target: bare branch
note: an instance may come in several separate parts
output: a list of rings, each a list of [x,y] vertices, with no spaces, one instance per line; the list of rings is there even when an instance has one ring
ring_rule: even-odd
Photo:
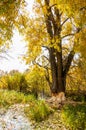
[[[66,51],[70,50],[66,47],[62,47],[62,50],[68,50]]]
[[[42,47],[47,49],[48,51],[49,49],[49,47],[43,45]]]
[[[61,25],[61,28],[69,19],[68,17]]]
[[[44,66],[39,63],[35,61],[34,60],[34,64],[37,64],[38,66],[47,70],[47,69],[51,69],[47,66],[49,65]]]
[[[36,64],[40,67],[44,68],[42,65],[37,62],[34,63]]]
[[[49,58],[44,55],[43,57],[46,58],[49,62]]]
[[[62,37],[62,39],[70,36],[74,36],[76,34],[74,33],[70,34],[68,34]]]
[[[0,58],[4,58],[4,59],[8,60],[8,56],[9,57],[13,59],[13,57],[12,56],[8,54],[7,50],[4,49],[4,45],[1,49],[0,47]],[[3,54],[4,54],[4,55],[3,56]]]
[[[53,7],[58,4],[52,4],[54,5],[50,6],[51,9]]]

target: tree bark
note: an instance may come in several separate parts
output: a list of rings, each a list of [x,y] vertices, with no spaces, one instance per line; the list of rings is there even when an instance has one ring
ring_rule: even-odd
[[[58,81],[57,76],[58,78],[57,71],[57,66],[55,57],[54,52],[54,48],[50,48],[50,52],[49,50],[50,56],[50,63],[51,67],[52,81],[51,92],[53,93],[57,93],[58,89]]]
[[[52,9],[49,5],[50,0],[45,0],[45,5],[47,10],[47,14],[45,16],[45,20],[46,24],[47,32],[49,35],[51,42],[52,43],[50,43],[52,47],[49,48],[50,64],[51,66],[52,80],[51,93],[53,93],[53,95],[57,94],[61,92],[64,92],[65,94],[66,86],[66,76],[69,70],[74,54],[71,51],[68,57],[67,63],[63,69],[62,53],[62,46],[61,35],[60,37],[61,33],[61,29],[62,25],[60,20],[61,18],[59,11],[57,7],[53,7],[53,12]],[[54,44],[59,47],[59,49],[55,49]],[[55,41],[55,43],[52,42],[53,38]],[[59,40],[57,43],[56,41],[59,39]]]

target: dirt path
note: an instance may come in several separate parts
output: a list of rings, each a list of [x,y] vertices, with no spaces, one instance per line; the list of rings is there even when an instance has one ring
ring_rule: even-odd
[[[28,120],[25,116],[24,111],[24,105],[20,104],[16,104],[16,105],[11,106],[7,111],[3,109],[0,109],[0,130],[32,130],[30,126],[30,122]]]

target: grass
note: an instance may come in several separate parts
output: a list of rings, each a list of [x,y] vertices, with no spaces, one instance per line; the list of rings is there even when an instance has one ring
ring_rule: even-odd
[[[84,105],[75,105],[77,106],[70,105],[66,105],[64,106],[61,114],[62,120],[65,125],[72,130],[86,130],[86,104],[82,104]]]
[[[48,118],[49,115],[55,111],[49,107],[43,100],[34,100],[30,105],[30,106],[25,108],[25,112],[28,117],[32,120],[36,120],[34,121],[39,122],[45,120],[47,118]]]
[[[62,109],[60,113],[59,113],[55,110],[51,109],[45,102],[44,100],[36,100],[34,96],[32,95],[25,95],[22,93],[18,92],[11,90],[13,91],[4,90],[0,90],[0,108],[7,107],[5,108],[9,108],[10,105],[11,107],[11,105],[20,103],[25,104],[29,104],[29,106],[25,107],[25,113],[28,118],[35,121],[35,123],[39,123],[37,125],[41,124],[40,125],[39,127],[42,127],[46,126],[47,129],[49,127],[48,124],[51,124],[50,127],[58,127],[59,122],[61,122],[61,126],[64,125],[67,127],[69,128],[67,129],[74,130],[86,130],[86,104],[78,105],[80,104],[73,106],[72,104],[70,105],[65,105]],[[60,116],[59,117],[54,114],[55,113],[60,114]],[[42,123],[44,123],[44,125],[42,126]],[[52,117],[49,116],[53,115],[52,116]],[[48,119],[48,123],[47,121]]]
[[[22,104],[27,103],[28,103],[35,99],[36,98],[32,95],[24,95],[23,93],[17,92],[13,90],[12,91],[4,90],[0,90],[0,107],[8,107],[14,104],[20,103],[24,103]]]
[[[8,107],[14,104],[18,104],[20,103],[25,104],[29,104],[29,107],[26,107],[25,110],[26,116],[27,116],[34,120],[38,122],[43,120],[47,118],[53,111],[43,100],[36,100],[36,98],[32,95],[24,95],[23,93],[17,92],[13,90],[10,91],[6,90],[0,90],[0,108],[6,107],[4,108],[10,108]]]

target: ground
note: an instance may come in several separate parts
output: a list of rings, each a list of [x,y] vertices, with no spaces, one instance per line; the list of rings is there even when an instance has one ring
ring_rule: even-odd
[[[65,126],[61,124],[63,123],[61,122],[60,117],[60,110],[56,110],[58,111],[53,114],[49,116],[49,118],[44,121],[37,123],[35,121],[31,121],[31,123],[27,118],[24,113],[24,108],[25,106],[26,108],[27,104],[26,105],[22,104],[16,104],[14,105],[13,105],[8,109],[2,108],[4,109],[0,109],[0,130],[66,130]]]
[[[12,105],[8,110],[6,109],[0,109],[0,130],[31,130],[30,122],[29,122],[24,113],[24,107],[27,105],[18,104],[14,104],[16,105]]]

